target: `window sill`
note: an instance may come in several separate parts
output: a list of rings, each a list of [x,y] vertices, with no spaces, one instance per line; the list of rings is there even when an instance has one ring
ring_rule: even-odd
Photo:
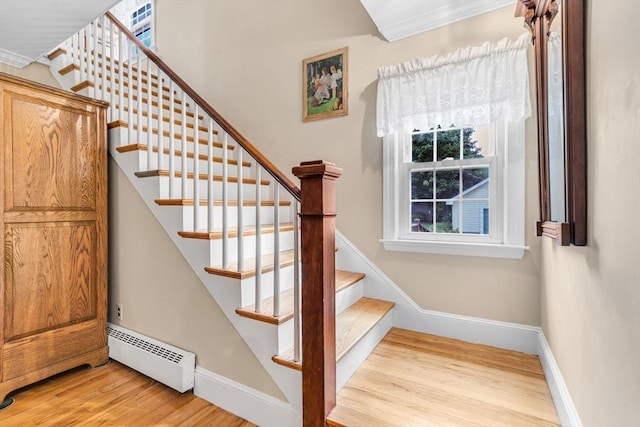
[[[437,254],[449,255],[477,256],[494,258],[521,259],[524,255],[524,251],[530,248],[525,246],[483,243],[429,241],[381,239],[385,249],[391,251]]]

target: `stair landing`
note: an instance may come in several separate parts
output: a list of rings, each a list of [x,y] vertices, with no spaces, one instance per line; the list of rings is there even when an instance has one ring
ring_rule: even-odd
[[[539,361],[537,356],[400,329],[392,328],[379,345],[338,394],[336,407],[329,416],[328,425],[336,427],[349,426],[365,426],[370,427],[455,425],[460,426],[480,425],[503,426],[525,425],[530,426],[560,426],[559,420]]]

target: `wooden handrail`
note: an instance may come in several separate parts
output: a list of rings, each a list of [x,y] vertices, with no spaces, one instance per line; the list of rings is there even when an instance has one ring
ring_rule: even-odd
[[[161,70],[171,79],[205,112],[218,123],[227,134],[228,134],[240,145],[279,183],[284,187],[300,202],[301,196],[301,191],[289,178],[272,163],[252,144],[243,136],[212,107],[193,89],[164,62],[155,53],[149,49],[133,35],[129,29],[125,26],[113,15],[108,11],[106,15],[138,48],[141,51]]]

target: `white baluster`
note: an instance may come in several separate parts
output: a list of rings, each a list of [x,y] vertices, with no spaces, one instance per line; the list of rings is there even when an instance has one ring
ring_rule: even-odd
[[[300,265],[299,242],[299,228],[298,201],[294,198],[293,203],[294,207],[293,224],[294,240],[293,244],[294,282],[293,286],[294,300],[294,315],[293,319],[294,323],[294,362],[299,362],[301,359],[301,321],[300,317],[301,313],[300,294]]]
[[[79,75],[80,77],[79,81],[83,83],[86,79],[86,64],[85,55],[87,55],[86,48],[86,30],[83,26],[79,33],[78,41],[79,63],[80,71]]]
[[[193,224],[193,232],[200,230],[200,212],[199,208],[200,204],[199,179],[200,173],[199,157],[198,128],[198,122],[197,118],[199,114],[199,108],[196,103],[194,110],[194,147],[193,154],[194,160],[193,173],[194,177],[193,184],[193,207],[194,211]]]
[[[176,198],[175,179],[175,106],[175,85],[172,79],[170,82],[170,98],[169,103],[170,111],[169,118],[170,116],[169,147],[169,196],[172,200]]]
[[[222,167],[222,244],[222,268],[224,269],[228,268],[229,262],[228,239],[229,232],[228,221],[228,152],[228,134],[225,132],[223,140]],[[242,240],[242,230],[237,229],[237,239]]]
[[[274,300],[273,313],[274,317],[279,317],[280,313],[280,232],[279,228],[280,223],[279,214],[279,199],[280,201],[279,192],[280,186],[278,182],[274,180],[274,219],[273,223],[274,229],[274,269],[273,273],[274,281]],[[260,206],[256,206],[256,209],[260,209]]]
[[[136,143],[141,144],[143,139],[142,135],[143,131],[143,110],[142,105],[143,107],[142,72],[142,53],[138,48],[137,53],[137,62],[136,69],[137,77],[136,81],[137,87],[137,118],[136,122],[137,126],[137,138]]]
[[[128,66],[128,75],[127,79],[128,93],[128,126],[129,144],[134,143],[135,139],[133,129],[134,117],[133,104],[134,106],[133,97],[134,97],[133,90],[134,92],[133,83],[133,44],[130,40],[126,40],[128,48],[127,50]]]
[[[101,66],[102,82],[102,95],[101,99],[111,102],[107,88],[107,36],[106,17],[107,16],[103,15],[100,20],[101,24],[101,28],[102,56]]]
[[[207,230],[210,234],[214,229],[214,218],[213,201],[214,197],[213,176],[213,159],[214,137],[214,121],[212,117],[209,122],[208,131],[208,148],[207,191]]]
[[[153,155],[153,132],[152,95],[151,68],[151,61],[146,57],[147,64],[146,68],[147,76],[147,101],[146,105],[147,113],[147,170],[151,170],[152,161]],[[142,105],[141,101],[139,101],[139,109],[141,109]],[[157,98],[161,99],[161,95]],[[158,138],[160,135],[158,132]]]
[[[237,199],[237,226],[238,230],[244,230],[244,212],[243,179],[243,151],[242,147],[238,145],[237,147],[238,151],[237,156]],[[243,239],[238,239],[237,244],[237,262],[238,272],[244,272],[244,248]]]
[[[89,96],[95,97],[97,99],[101,99],[99,71],[99,67],[98,65],[99,61],[98,54],[98,39],[97,35],[98,29],[97,21],[95,21],[90,24],[91,31],[90,44],[93,60],[88,58],[88,64],[91,71],[88,74],[89,79],[93,84],[89,90]]]
[[[124,93],[124,78],[125,56],[125,47],[126,39],[124,33],[118,28],[119,40],[120,40],[118,52],[119,65],[118,66],[118,77],[119,81],[118,86],[118,108],[119,106],[118,115],[118,120],[122,121],[124,118],[124,104],[126,100]]]
[[[157,111],[158,123],[157,127],[158,143],[157,169],[160,170],[164,169],[164,100],[163,96],[159,96],[157,102]],[[162,71],[158,69],[157,71],[158,75],[157,79],[159,88],[162,88],[164,83]]]
[[[255,312],[261,312],[261,279],[262,273],[261,244],[261,213],[260,209],[256,208],[255,233]],[[261,205],[261,166],[256,162],[256,201],[256,207]],[[240,232],[238,238],[241,238]]]
[[[187,183],[188,176],[187,157],[187,111],[186,113],[187,98],[186,94],[183,90],[182,95],[182,123],[181,130],[182,134],[181,143],[181,193],[180,198],[185,199],[187,196],[187,192],[188,188]],[[194,176],[193,179],[196,180],[199,178]]]

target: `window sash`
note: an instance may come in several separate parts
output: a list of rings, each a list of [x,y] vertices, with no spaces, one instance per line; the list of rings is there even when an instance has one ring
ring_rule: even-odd
[[[401,178],[398,183],[397,191],[400,195],[397,216],[398,231],[397,235],[399,239],[434,241],[469,242],[500,243],[502,231],[500,203],[502,198],[499,191],[500,177],[497,164],[499,160],[498,156],[486,156],[488,157],[459,160],[445,160],[438,162],[412,163],[402,163],[400,168]],[[469,169],[480,166],[488,167],[489,173],[489,234],[458,233],[418,232],[412,231],[412,219],[411,210],[412,206],[411,187],[411,173],[418,171],[438,171],[454,169]],[[434,193],[431,201],[436,203],[446,199],[438,199]],[[478,200],[474,198],[462,198],[459,202]],[[463,193],[461,188],[459,194]]]

